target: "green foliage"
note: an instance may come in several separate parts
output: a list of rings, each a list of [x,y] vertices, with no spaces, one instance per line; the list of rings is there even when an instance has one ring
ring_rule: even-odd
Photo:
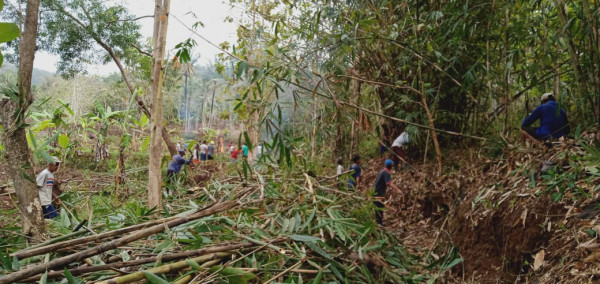
[[[107,6],[105,2],[98,0],[87,1],[75,0],[64,1],[44,0],[42,4],[42,10],[46,9],[40,29],[40,48],[61,56],[57,68],[59,73],[69,77],[82,72],[86,63],[106,63],[112,60],[106,52],[99,52],[99,40],[112,48],[116,56],[123,58],[132,57],[138,53],[131,45],[138,45],[140,25],[135,21],[127,20],[133,17],[123,5],[115,5]]]
[[[8,42],[13,40],[20,36],[20,32],[19,27],[15,24],[14,23],[10,23],[0,22],[0,43]],[[0,55],[0,67],[2,66],[4,59],[4,58],[1,52]],[[0,0],[0,11],[3,9],[4,5],[4,0]]]

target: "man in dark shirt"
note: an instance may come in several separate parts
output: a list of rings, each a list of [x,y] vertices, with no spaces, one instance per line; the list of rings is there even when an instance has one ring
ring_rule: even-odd
[[[377,224],[381,226],[383,223],[383,211],[385,207],[383,203],[386,193],[388,185],[389,186],[400,194],[402,194],[402,191],[392,183],[390,171],[394,165],[393,161],[388,158],[385,162],[385,166],[383,170],[379,173],[375,181],[375,185],[374,186],[375,190],[374,194],[375,200],[373,201],[375,206],[377,207],[375,215]]]
[[[544,140],[563,137],[569,133],[570,129],[565,110],[559,107],[552,93],[545,93],[542,97],[542,104],[535,109],[522,123],[521,132],[522,136],[535,142],[539,143]],[[530,127],[535,121],[540,120],[540,127],[538,128]]]
[[[166,182],[166,186],[167,196],[169,193],[176,175],[180,172],[181,169],[184,164],[189,165],[192,160],[192,158],[190,158],[187,162],[185,159],[185,151],[181,150],[180,150],[178,155],[173,156],[173,158],[167,169]]]
[[[351,175],[350,179],[348,181],[348,188],[353,190],[359,188],[361,177],[361,169],[360,165],[361,161],[361,157],[359,155],[355,155],[352,159],[353,163],[350,167]]]

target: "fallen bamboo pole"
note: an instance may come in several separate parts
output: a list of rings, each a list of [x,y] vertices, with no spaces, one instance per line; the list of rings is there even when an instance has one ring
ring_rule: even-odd
[[[196,257],[202,255],[213,253],[228,251],[232,251],[249,248],[256,247],[257,245],[253,243],[236,243],[232,244],[229,244],[181,252],[177,253],[165,254],[161,257],[156,256],[123,262],[117,262],[108,264],[91,266],[80,267],[69,269],[70,273],[75,276],[93,272],[134,266],[161,261],[163,262],[177,260],[184,258]],[[47,279],[51,279],[63,276],[64,271],[53,271],[47,273]],[[37,280],[42,276],[40,275],[24,279],[23,282],[32,282]],[[276,238],[268,242],[273,243],[278,243],[287,240],[287,238]]]
[[[189,274],[171,283],[174,284],[186,284],[194,280],[195,276],[193,274]],[[213,266],[223,260],[221,259],[217,259],[210,261],[206,262],[199,266],[202,268],[208,268]]]
[[[146,222],[128,227],[102,233],[81,238],[50,244],[38,247],[34,247],[10,254],[11,257],[17,257],[17,259],[21,260],[25,258],[44,254],[49,252],[53,252],[60,249],[74,246],[82,244],[87,244],[91,242],[100,241],[112,237],[144,229],[144,228],[176,219],[178,217],[174,216],[172,217]]]
[[[147,272],[155,274],[162,274],[180,270],[186,268],[190,266],[187,260],[177,262],[156,267],[146,270],[136,272],[97,283],[98,284],[121,284],[128,283],[141,280],[145,278],[144,272]],[[230,251],[228,252],[224,252],[216,253],[205,255],[190,259],[191,260],[197,263],[205,263],[209,262],[214,265],[217,262],[210,262],[215,260],[219,260],[230,255],[234,253]]]
[[[159,224],[133,233],[120,238],[74,254],[55,259],[49,262],[41,264],[0,277],[0,284],[5,283],[13,283],[31,276],[43,273],[48,270],[61,268],[73,262],[79,261],[88,257],[93,256],[140,239],[163,231],[167,228],[172,228],[179,225],[204,217],[228,210],[237,206],[239,204],[235,201],[227,201],[214,204],[189,215],[177,218],[166,223]]]

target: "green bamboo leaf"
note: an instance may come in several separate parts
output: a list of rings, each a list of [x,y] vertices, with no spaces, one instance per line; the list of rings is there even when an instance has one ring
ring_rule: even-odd
[[[4,5],[4,0],[0,0],[0,11],[3,9]]]
[[[232,267],[224,267],[220,265],[216,265],[211,268],[209,272],[213,273],[218,271],[219,274],[225,278],[232,284],[244,284],[248,283],[248,281],[256,278],[256,275],[250,272],[245,271]]]
[[[202,269],[200,265],[195,261],[191,259],[187,259],[185,260],[188,265],[192,268],[198,271],[200,271]]]
[[[1,52],[0,54],[0,68],[2,66],[4,58]]]
[[[47,282],[47,271],[45,271],[45,272],[42,276],[39,281],[39,284],[46,284]]]
[[[69,270],[65,267],[64,271],[64,275],[67,280],[68,284],[76,284],[75,280],[73,276]]]
[[[313,284],[317,284],[321,283],[321,282],[323,275],[323,270],[321,269],[316,276],[310,283]]]
[[[140,148],[140,149],[142,152],[146,151],[147,147],[148,148],[150,140],[150,137],[149,136],[145,138]]]
[[[144,275],[149,282],[153,284],[168,284],[169,282],[165,280],[150,272],[144,272],[143,271]]]
[[[15,270],[19,270],[20,268],[20,264],[17,257],[15,257],[17,256],[13,257],[12,262],[12,269]]]
[[[292,234],[294,235],[290,235],[290,237],[292,240],[306,242],[313,242],[318,241],[321,239],[319,238],[314,236],[306,235],[302,235]]]
[[[316,242],[306,242],[306,245],[312,250],[316,253],[328,259],[333,259],[332,256],[316,244]]]

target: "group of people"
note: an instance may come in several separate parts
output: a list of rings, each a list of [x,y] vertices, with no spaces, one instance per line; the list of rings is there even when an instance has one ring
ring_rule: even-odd
[[[552,93],[544,93],[541,99],[541,103],[522,123],[520,133],[526,139],[539,143],[552,139],[564,137],[570,132],[570,127],[565,110],[560,107]],[[390,130],[384,125],[383,130],[383,141],[381,145],[380,154],[385,153],[391,145],[391,158],[385,160],[384,167],[379,173],[374,183],[374,204],[377,208],[375,218],[378,225],[383,224],[383,211],[385,206],[383,200],[389,187],[399,194],[403,194],[399,188],[392,183],[391,171],[394,167],[397,173],[400,163],[405,170],[408,164],[406,158],[406,147],[409,142],[409,134],[403,129],[393,142],[389,145]],[[168,195],[171,188],[172,181],[181,170],[182,166],[214,159],[215,149],[214,141],[207,144],[206,140],[195,145],[190,158],[186,161],[185,156],[188,145],[180,141],[176,146],[178,154],[173,156],[167,170],[166,180]],[[39,190],[39,196],[44,218],[50,219],[57,217],[58,213],[53,203],[60,204],[60,198],[52,191],[55,183],[54,174],[61,162],[56,158],[41,172],[35,180]],[[352,159],[352,164],[349,168],[350,175],[346,186],[351,190],[355,190],[360,187],[362,173],[360,156],[356,155]],[[240,149],[230,143],[228,149],[232,164],[236,162],[241,152],[242,159],[248,159],[249,149],[245,142]],[[337,161],[337,175],[340,176],[344,174],[343,160],[340,156]],[[258,143],[257,147],[258,151],[257,158],[263,153],[262,144]],[[530,127],[538,120],[540,120],[540,127]]]
[[[565,110],[559,107],[553,94],[551,93],[544,93],[541,98],[541,105],[536,108],[522,123],[520,133],[524,138],[537,143],[542,143],[552,139],[556,139],[567,136],[570,131],[570,127]],[[398,165],[402,162],[403,169],[407,169],[406,148],[409,142],[409,136],[407,132],[403,130],[389,146],[390,129],[385,125],[381,128],[383,129],[383,137],[380,147],[380,155],[384,154],[391,145],[392,155],[390,159],[386,159],[384,163],[384,167],[378,174],[373,186],[374,190],[374,206],[377,207],[375,215],[376,224],[383,225],[383,214],[385,206],[383,202],[389,187],[399,194],[403,194],[401,190],[392,182],[391,175],[391,171],[394,166],[398,172]],[[349,189],[354,190],[360,186],[362,173],[360,156],[357,155],[352,158],[352,164],[349,168],[350,175],[347,185]],[[343,161],[341,157],[337,159],[337,176],[343,175]],[[540,121],[540,126],[536,128],[530,126],[538,120]]]
[[[210,141],[208,144],[206,140],[201,141],[203,142],[198,141],[194,146],[192,153],[192,163],[199,163],[204,162],[208,160],[214,160],[215,152],[216,147],[214,141]],[[187,144],[180,141],[176,146],[176,149],[179,154],[182,150],[184,154],[187,149]]]

